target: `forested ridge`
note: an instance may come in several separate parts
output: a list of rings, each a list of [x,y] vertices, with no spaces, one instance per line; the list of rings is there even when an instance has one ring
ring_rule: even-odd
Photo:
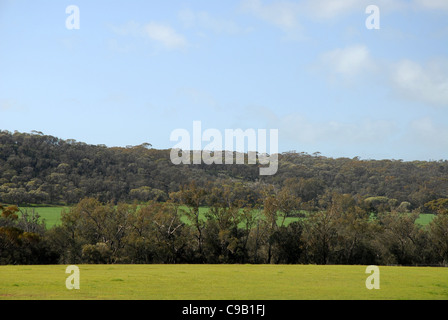
[[[315,154],[288,152],[279,155],[279,170],[275,176],[259,176],[257,165],[174,165],[170,163],[169,150],[154,150],[150,144],[121,148],[90,145],[72,140],[64,140],[38,133],[13,133],[2,131],[0,135],[0,264],[147,263],[275,263],[300,264],[448,265],[448,161],[434,161],[368,160],[342,158],[334,159]],[[69,204],[62,214],[60,225],[48,229],[35,211],[18,211],[21,204]],[[427,226],[416,223],[420,213],[432,213],[436,216]],[[205,214],[201,214],[200,208],[206,208]],[[294,222],[285,223],[293,216]]]
[[[118,202],[146,201],[150,200],[167,201],[170,193],[179,191],[180,187],[193,181],[199,185],[212,184],[217,186],[230,183],[241,186],[241,197],[250,197],[254,200],[259,199],[261,186],[268,184],[280,188],[287,185],[294,187],[296,194],[305,202],[315,200],[329,191],[366,197],[386,197],[394,203],[410,202],[410,209],[422,208],[429,201],[448,197],[448,160],[435,161],[367,160],[343,158],[328,158],[317,153],[310,155],[305,153],[287,152],[279,154],[279,170],[274,176],[260,176],[257,165],[173,165],[170,160],[170,150],[155,150],[147,143],[130,147],[108,147],[101,145],[91,145],[73,140],[66,140],[36,132],[27,133],[0,131],[0,202],[14,204],[75,204],[85,197],[93,197],[103,202],[113,201]]]

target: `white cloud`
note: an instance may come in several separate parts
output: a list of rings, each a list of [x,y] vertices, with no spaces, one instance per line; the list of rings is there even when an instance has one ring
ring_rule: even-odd
[[[0,99],[0,111],[20,110],[24,109],[24,106],[17,102],[18,101],[7,99]]]
[[[303,7],[307,14],[319,20],[330,20],[351,14],[357,13],[358,14],[365,14],[365,9],[370,5],[375,5],[379,7],[381,13],[388,13],[412,9],[413,3],[407,0],[377,0],[373,1],[369,0],[306,0]],[[425,2],[428,0],[413,0],[417,2]],[[437,0],[431,0],[435,2],[440,2]]]
[[[396,128],[394,123],[386,120],[376,120],[366,119],[347,123],[335,121],[323,122],[313,122],[300,115],[289,115],[282,119],[280,128],[285,128],[288,137],[293,140],[297,141],[298,143],[313,144],[329,143],[340,146],[354,146],[368,144],[380,144],[394,134]]]
[[[390,158],[411,160],[448,159],[448,127],[442,121],[438,122],[430,117],[424,117],[416,119],[401,125],[398,120],[390,119],[378,119],[368,118],[350,119],[346,122],[335,120],[324,121],[310,118],[298,112],[278,116],[273,110],[263,107],[249,108],[246,111],[262,123],[264,127],[279,128],[279,141],[281,145],[290,146],[289,149],[293,149],[310,152],[319,151],[328,156],[360,156],[364,158]]]
[[[426,157],[430,155],[433,159],[438,158],[448,159],[448,127],[434,122],[430,117],[424,117],[410,122],[406,136],[405,143],[415,145],[417,149],[427,153]]]
[[[377,0],[373,2],[370,0],[305,0],[301,1],[281,0],[272,1],[264,4],[263,0],[242,0],[240,6],[244,12],[250,13],[259,18],[276,26],[281,28],[285,31],[289,31],[301,28],[300,20],[304,18],[308,19],[311,18],[320,22],[335,20],[348,15],[355,14],[362,16],[365,15],[365,9],[370,5],[375,4],[380,10],[381,14],[387,14],[395,12],[403,12],[411,10],[418,11],[423,9],[428,10],[437,10],[448,11],[448,0]]]
[[[354,45],[343,48],[338,48],[320,55],[320,67],[325,69],[332,77],[336,76],[349,79],[359,75],[364,72],[371,71],[374,69],[374,63],[370,55],[368,48],[364,45]]]
[[[222,109],[216,99],[209,93],[203,90],[198,89],[190,87],[184,87],[186,88],[181,88],[177,91],[181,96],[189,99],[196,106],[214,110],[215,111],[221,111]]]
[[[299,21],[299,16],[301,9],[300,3],[289,1],[278,1],[267,4],[265,4],[260,0],[242,0],[240,7],[243,12],[249,13],[266,22],[279,28],[287,34],[287,38],[291,39],[296,38],[302,38],[302,28]]]
[[[151,39],[164,45],[165,47],[173,49],[178,48],[182,48],[186,46],[187,42],[185,38],[181,35],[177,33],[174,29],[169,26],[153,22],[144,25],[144,31],[147,36]]]
[[[390,78],[394,88],[399,95],[406,99],[415,100],[432,105],[439,106],[448,107],[448,61],[432,61],[424,67],[418,63],[410,60],[402,60],[392,66],[391,69]]]
[[[11,109],[13,104],[12,103],[11,101],[7,100],[0,100],[0,110],[6,110]]]
[[[237,34],[248,30],[240,27],[237,23],[233,21],[215,17],[211,15],[205,11],[195,12],[189,9],[186,9],[179,12],[179,18],[183,23],[187,27],[198,27],[210,30],[216,33]]]
[[[171,26],[155,22],[150,22],[144,25],[139,24],[134,21],[131,21],[121,26],[111,26],[111,30],[116,34],[120,36],[130,36],[136,38],[148,38],[153,41],[160,44],[164,47],[170,49],[175,49],[187,47],[188,43],[184,36],[175,31]],[[113,44],[113,46],[117,46],[116,40]]]
[[[362,3],[358,0],[313,0],[311,1],[306,1],[305,4],[306,11],[313,16],[317,18],[324,19],[332,18],[352,12],[355,8],[362,9]],[[362,13],[364,11],[359,11]]]
[[[313,70],[327,75],[328,79],[334,81],[348,81],[350,84],[361,79],[374,76],[384,75],[389,83],[389,87],[395,95],[404,100],[415,101],[433,106],[448,107],[448,59],[435,59],[430,61],[423,65],[417,62],[407,59],[405,59],[387,64],[371,56],[368,48],[364,45],[359,44],[350,46],[343,48],[338,48],[322,54],[316,63]]]
[[[444,10],[448,11],[448,1],[444,0],[414,0],[414,3],[417,8],[429,9],[436,10]]]
[[[111,30],[116,34],[122,36],[132,36],[136,37],[141,36],[143,35],[142,28],[140,24],[134,21],[128,21],[128,22],[120,26],[110,26]]]
[[[256,112],[258,118],[266,123],[266,126],[272,128],[278,128],[282,138],[301,146],[306,145],[310,146],[328,144],[347,147],[358,146],[362,146],[366,144],[380,144],[387,140],[397,132],[397,127],[395,122],[387,120],[365,119],[360,119],[349,123],[332,120],[330,121],[314,121],[299,113],[292,113],[282,116],[277,116],[272,110],[265,108],[257,108]],[[252,115],[254,110],[249,110]]]
[[[108,39],[107,41],[107,45],[110,50],[113,51],[121,53],[129,53],[133,51],[134,50],[134,46],[130,44],[123,44],[116,39]]]

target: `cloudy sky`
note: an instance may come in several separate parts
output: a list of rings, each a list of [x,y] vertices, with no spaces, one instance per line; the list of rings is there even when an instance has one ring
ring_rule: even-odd
[[[176,144],[169,139],[172,131],[181,128],[192,131],[193,121],[202,121],[202,129],[279,129],[279,151],[319,152],[328,157],[359,157],[367,159],[439,160],[448,158],[448,0],[324,0],[282,1],[272,0],[108,1],[0,0],[0,130],[27,132],[35,130],[66,139],[111,146],[137,145],[147,141],[157,148],[169,149]],[[366,7],[375,4],[380,10],[380,29],[368,29]],[[79,29],[68,29],[65,21],[74,22],[66,10],[70,4],[79,7]]]

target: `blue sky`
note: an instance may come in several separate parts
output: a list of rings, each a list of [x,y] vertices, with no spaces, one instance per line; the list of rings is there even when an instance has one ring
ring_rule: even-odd
[[[36,130],[65,139],[110,146],[136,145],[149,141],[155,148],[168,149],[176,144],[170,140],[171,131],[181,128],[192,131],[193,120],[201,120],[203,129],[279,129],[279,151],[319,152],[328,157],[359,157],[367,159],[439,160],[448,158],[448,0],[326,0],[280,1],[256,0],[196,1],[108,1],[0,0],[0,129],[25,132]],[[380,29],[368,30],[364,24],[369,15],[364,11],[372,3],[380,8]],[[66,7],[74,4],[80,9],[80,29],[66,29]]]

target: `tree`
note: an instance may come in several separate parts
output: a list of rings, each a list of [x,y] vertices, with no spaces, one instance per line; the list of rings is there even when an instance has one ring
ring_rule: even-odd
[[[283,187],[276,195],[275,197],[277,201],[277,206],[279,211],[278,213],[281,219],[280,223],[280,227],[283,226],[287,217],[300,216],[301,202],[301,198],[295,196],[289,188]]]
[[[431,242],[433,250],[434,250],[441,264],[446,266],[448,263],[448,213],[440,214],[432,220],[429,226],[429,238]]]
[[[99,255],[94,250],[101,250],[101,259],[110,262],[119,262],[122,256],[122,250],[125,246],[125,241],[127,234],[131,228],[130,221],[130,217],[134,215],[137,209],[137,205],[129,205],[121,203],[115,206],[110,203],[104,205],[94,198],[85,198],[79,202],[77,206],[73,207],[67,212],[63,212],[62,217],[62,228],[61,232],[68,234],[70,239],[67,250],[72,252],[71,258],[75,260],[85,258],[90,262]],[[109,258],[104,256],[105,253],[110,253]]]
[[[106,264],[111,262],[110,259],[112,255],[111,251],[110,253],[110,248],[104,243],[98,243],[94,245],[90,244],[86,244],[82,246],[82,258],[84,262],[84,263],[91,264]]]
[[[425,204],[425,207],[434,212],[438,214],[448,214],[448,198],[441,198],[439,199],[430,201]]]
[[[396,211],[391,211],[393,212],[380,214],[378,218],[382,228],[378,238],[377,239],[377,245],[385,247],[385,253],[389,255],[389,259],[393,259],[388,263],[395,263],[405,265],[410,265],[420,262],[422,250],[419,247],[419,239],[421,236],[422,230],[415,222],[419,215],[418,213],[400,213]]]
[[[302,262],[302,256],[304,245],[302,236],[303,230],[303,224],[300,220],[300,222],[293,222],[285,226],[281,226],[278,230],[274,232],[272,236],[272,240],[275,244],[274,260],[276,264],[296,264]]]
[[[375,264],[375,258],[374,250],[371,244],[375,236],[375,226],[371,222],[369,212],[363,206],[362,199],[346,194],[336,194],[332,195],[332,209],[339,213],[335,222],[335,226],[337,233],[337,241],[333,250],[335,253],[333,258],[335,263],[350,264]]]
[[[241,213],[243,201],[235,197],[232,187],[225,184],[222,188],[214,187],[210,190],[207,196],[207,202],[209,209],[206,215],[206,228],[208,257],[213,256],[221,263],[244,262],[247,258],[247,253],[244,245],[245,241],[242,240],[244,233],[238,226],[242,220],[243,214]]]
[[[186,206],[188,208],[184,212],[195,230],[195,235],[197,243],[197,257],[198,261],[204,261],[203,252],[203,230],[205,226],[205,222],[202,218],[200,214],[200,208],[206,199],[207,195],[207,191],[205,188],[197,186],[196,182],[192,181],[189,185],[185,185],[181,186],[180,191],[176,193],[172,193],[170,196],[173,201],[176,201]]]
[[[20,210],[15,206],[9,206],[7,207],[0,205],[0,211],[2,211],[0,218],[0,264],[44,264],[55,263],[57,259],[54,253],[49,247],[44,236],[45,228],[41,223],[34,219],[35,215],[30,217],[26,212],[19,218],[17,214]]]
[[[189,257],[190,235],[191,235],[190,231],[180,219],[178,206],[170,202],[160,204],[153,204],[152,208],[155,212],[153,219],[155,234],[156,256],[161,263],[180,263],[188,261]]]
[[[151,188],[147,186],[143,186],[135,189],[132,189],[129,194],[131,199],[140,201],[145,202],[151,200]]]
[[[0,205],[1,217],[6,219],[13,220],[17,220],[18,218],[18,217],[17,213],[19,212],[19,208],[15,205],[6,207],[2,205]]]
[[[376,214],[385,212],[390,211],[389,198],[384,196],[376,196],[374,197],[369,197],[364,200],[365,202],[369,207],[370,211]]]
[[[337,201],[338,195],[327,193],[325,202],[320,201],[321,209],[315,212],[311,212],[304,221],[303,240],[305,244],[305,250],[306,258],[308,261],[320,264],[329,264],[334,258],[334,250],[337,244],[338,230],[338,221],[341,217],[342,211],[341,205],[342,201]]]
[[[273,237],[275,233],[278,229],[278,223],[277,225],[278,219],[279,209],[278,202],[274,194],[269,189],[265,191],[265,195],[263,203],[263,210],[264,218],[266,222],[265,224],[266,228],[267,244],[268,247],[267,252],[267,258],[266,263],[269,264],[271,263],[273,254],[273,247],[275,243]]]
[[[135,214],[130,216],[130,222],[131,228],[125,239],[125,247],[124,251],[130,263],[144,263],[146,264],[155,262],[156,256],[156,243],[154,235],[156,231],[154,223],[153,223],[156,210],[153,210],[154,202],[151,202],[141,207]]]

